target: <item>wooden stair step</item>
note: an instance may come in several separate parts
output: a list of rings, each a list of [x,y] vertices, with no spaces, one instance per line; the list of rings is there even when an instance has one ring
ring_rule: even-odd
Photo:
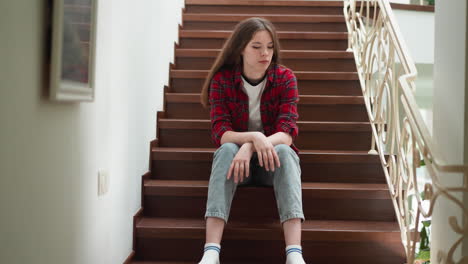
[[[280,42],[281,49],[294,50],[346,50],[348,46],[348,32],[332,32],[292,31],[276,31]],[[233,31],[225,30],[180,30],[179,35],[180,39],[179,44],[179,48],[199,48],[218,49],[222,47],[225,41]]]
[[[310,80],[306,80],[299,78],[298,81],[298,87],[300,95],[354,95],[361,96],[362,92],[360,87],[359,80],[337,80],[322,78],[323,80],[308,78]],[[192,78],[176,78],[173,76],[170,77],[170,86],[168,91],[174,93],[199,93],[205,80],[206,79],[198,77]]]
[[[281,58],[282,64],[290,68],[294,71],[310,71],[333,72],[356,72],[356,67],[354,59],[351,53],[343,51],[294,51],[288,50],[290,51],[281,51]],[[188,70],[198,70],[202,69],[209,70],[213,64],[215,59],[219,53],[219,49],[176,49],[175,60],[175,69]]]
[[[341,51],[321,50],[286,50],[282,49],[280,52],[281,58],[285,59],[354,59],[352,52]],[[221,50],[219,49],[188,49],[176,48],[175,53],[176,57],[199,57],[216,58]]]
[[[358,74],[355,72],[329,72],[307,71],[295,71],[294,73],[298,80],[359,80]],[[172,69],[170,72],[171,78],[198,79],[206,79],[208,74],[208,70],[178,70]]]
[[[353,53],[344,51],[317,50],[284,50],[280,50],[281,59],[350,59],[354,59]],[[176,48],[175,53],[176,57],[199,57],[216,58],[221,50],[219,49],[188,49]]]
[[[387,184],[337,183],[322,183],[302,182],[302,190],[303,208],[306,219],[351,220],[394,221],[395,215]],[[205,212],[208,190],[208,181],[158,180],[151,179],[145,180],[143,190],[145,215],[153,217],[179,217],[203,219]],[[244,187],[238,187],[230,211],[230,219],[237,220],[250,218],[257,219],[278,219],[278,212],[274,189],[270,187]],[[255,210],[255,208],[262,208],[262,210]]]
[[[185,10],[186,13],[201,13],[234,14],[251,14],[255,15],[266,14],[310,14],[333,15],[343,15],[343,3],[338,1],[244,1],[222,1],[186,1]]]
[[[369,155],[366,151],[331,151],[301,150],[299,154],[303,181],[318,182],[330,182],[385,183],[385,178],[378,155]],[[179,180],[208,180],[211,172],[212,160],[215,148],[176,148],[156,147],[152,149],[152,178],[158,179]]]
[[[136,260],[129,263],[128,264],[194,264],[194,262],[175,261],[138,261]],[[258,262],[256,261],[252,262],[246,261],[242,261],[242,264],[258,264]],[[238,262],[227,262],[223,261],[223,264],[241,264]],[[124,263],[126,264],[128,263]],[[201,259],[201,256],[200,257]]]
[[[262,17],[270,20],[278,31],[299,31],[332,32],[346,32],[347,30],[344,17],[343,15],[299,15],[269,14],[262,15],[254,14],[227,14],[199,13],[195,14],[191,13],[183,13],[183,30],[233,30],[237,23],[245,19],[252,17]]]
[[[296,139],[295,143],[297,147],[301,149],[332,150],[369,150],[371,146],[371,128],[369,122],[320,122],[298,121],[298,125],[301,136]],[[170,119],[162,118],[158,120],[159,142],[159,146],[164,147],[213,147],[210,131],[211,131],[211,124],[210,120],[183,119]],[[196,138],[199,140],[192,140]]]
[[[273,23],[278,22],[288,22],[292,23],[297,22],[317,23],[324,22],[330,22],[345,23],[345,19],[344,15],[305,15],[301,14],[297,15],[283,14],[265,14],[260,16],[267,19]],[[187,13],[183,13],[183,21],[208,21],[219,22],[223,21],[234,22],[238,22],[246,19],[252,17],[252,15],[246,14],[237,14],[199,13],[195,14]]]
[[[329,199],[390,199],[390,196],[387,184],[371,184],[349,183],[324,183],[302,182],[302,191],[303,197]],[[208,181],[180,180],[146,180],[144,184],[144,191],[145,195],[167,196],[181,196],[198,197],[196,196],[206,197],[208,189]],[[271,188],[255,187],[243,187],[243,193],[254,196],[258,193],[269,193]]]
[[[217,1],[211,0],[186,0],[186,5],[213,5],[215,4],[221,6],[237,6],[241,5],[246,6],[260,7],[267,6],[278,6],[282,7],[297,6],[301,7],[316,6],[326,6],[339,7],[343,7],[343,3],[336,1],[308,1],[286,0],[288,1],[268,0],[257,1],[247,0],[215,0]]]
[[[381,256],[374,253],[370,256],[355,256],[351,257],[347,256],[325,256],[327,257],[316,256],[311,258],[314,264],[334,264],[338,263],[357,264],[367,263],[380,264],[387,264],[404,263],[404,258],[396,256],[389,256],[387,255]],[[223,264],[284,264],[286,260],[281,258],[271,259],[257,259],[252,261],[253,257],[248,260],[228,261],[222,261]],[[203,244],[202,246],[198,248],[198,252],[194,252],[194,255],[198,256],[198,258],[191,261],[137,261],[137,260],[127,263],[130,264],[191,264],[198,263],[203,255],[200,255],[200,248],[203,248]],[[368,247],[372,245],[370,245],[364,245]]]
[[[320,96],[300,95],[297,107],[299,115],[301,121],[356,122],[368,122],[368,115],[364,104],[364,100],[362,96]],[[208,108],[204,108],[200,103],[199,94],[167,93],[165,95],[166,105],[164,114],[166,118],[195,119],[206,119],[210,117]]]
[[[194,264],[194,262],[175,261],[141,261],[135,260],[129,263],[127,264]],[[223,264],[240,264],[237,262],[227,262],[223,261]],[[243,264],[257,264],[257,262],[243,262]],[[123,263],[126,264],[128,263]],[[201,259],[201,256],[200,257]]]
[[[194,262],[186,261],[142,261],[134,260],[128,263],[129,264],[194,264]],[[254,261],[255,262],[249,261],[243,261],[240,263],[245,264],[257,264],[260,262]],[[226,264],[241,264],[238,262],[234,261],[228,262],[230,261],[224,261],[221,263]],[[200,254],[200,260],[202,256]],[[123,264],[128,264],[126,263],[125,263]]]
[[[280,40],[285,39],[294,39],[305,40],[318,39],[341,40],[348,40],[348,32],[308,32],[286,31],[277,31],[277,35]],[[215,38],[220,39],[227,39],[233,32],[229,30],[180,30],[179,35],[180,38],[204,38],[211,39]]]
[[[329,105],[330,104],[337,105],[341,104],[348,105],[364,105],[364,100],[363,96],[327,96],[303,95],[299,95],[299,104]],[[166,102],[183,103],[200,103],[200,94],[196,93],[166,93],[165,96]]]
[[[302,162],[349,163],[374,163],[381,164],[378,155],[372,155],[365,151],[333,151],[329,150],[325,151],[311,150],[300,150],[299,156]],[[188,160],[207,161],[211,161],[216,148],[172,148],[156,147],[151,150],[156,154],[153,159],[160,160]]]
[[[304,242],[302,245],[304,258],[307,263],[320,264],[335,264],[339,263],[356,264],[368,263],[377,264],[396,264],[405,263],[404,250],[401,243],[393,242],[378,243],[372,242],[327,242]],[[198,263],[202,256],[204,241],[201,239],[191,239],[185,240],[173,239],[137,238],[137,244],[139,248],[137,257],[144,259],[154,259],[156,262],[130,262],[137,264],[190,264]],[[284,252],[285,249],[284,242],[278,241],[249,241],[229,240],[222,242],[222,247],[220,259],[223,264],[284,264],[286,260]],[[166,260],[181,260],[174,262]],[[181,248],[184,248],[181,255]],[[275,254],[271,257],[272,252]],[[242,250],[242,254],[238,253]]]
[[[319,264],[344,263],[374,263],[379,264],[404,263],[404,250],[401,243],[399,228],[396,222],[363,221],[332,221],[306,220],[302,226],[302,238],[303,254],[306,261]],[[169,259],[194,263],[200,260],[205,237],[205,221],[201,219],[171,218],[160,218],[144,217],[136,225],[137,246],[139,257],[146,260],[165,261]],[[268,263],[279,264],[285,262],[283,236],[281,226],[278,220],[258,222],[234,221],[228,222],[224,231],[221,259],[224,263]],[[185,254],[179,254],[182,247]],[[238,254],[241,249],[243,254]]]
[[[194,264],[191,262],[173,261],[139,261],[135,260],[129,263],[130,264]]]
[[[397,222],[373,221],[333,221],[307,220],[302,223],[303,241],[335,241],[338,239],[341,241],[372,241],[379,242],[383,240],[388,241],[401,242],[400,234],[400,230]],[[144,217],[136,224],[138,237],[179,238],[204,238],[205,234],[205,221],[202,219],[178,218],[152,218]],[[223,237],[226,240],[231,239],[254,240],[284,240],[281,225],[278,220],[272,220],[254,223],[242,221],[237,222],[231,221],[226,225]]]
[[[194,264],[194,262],[186,261],[142,261],[134,260],[128,263],[128,264]],[[229,262],[223,261],[223,264],[240,264],[237,262]],[[259,262],[244,262],[243,260],[242,264],[256,264]],[[126,264],[127,264],[127,263],[123,263]],[[201,256],[200,257],[201,259]]]
[[[297,123],[299,128],[301,132],[310,131],[346,131],[350,132],[361,131],[370,132],[370,122],[326,122],[304,121],[298,121]],[[159,128],[170,129],[210,129],[210,120],[204,119],[174,119],[160,118],[159,121]]]

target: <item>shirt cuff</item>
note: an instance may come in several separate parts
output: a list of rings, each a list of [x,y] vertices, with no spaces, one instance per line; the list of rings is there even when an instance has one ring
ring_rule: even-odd
[[[232,131],[232,128],[230,127],[222,127],[221,129],[220,127],[220,132],[216,133],[214,136],[214,142],[217,147],[221,146],[221,141],[222,137],[224,134],[225,133],[229,131]]]
[[[276,132],[283,132],[287,133],[291,136],[293,140],[295,139],[298,133],[297,125],[292,127],[290,125],[286,123],[282,123],[276,127]]]

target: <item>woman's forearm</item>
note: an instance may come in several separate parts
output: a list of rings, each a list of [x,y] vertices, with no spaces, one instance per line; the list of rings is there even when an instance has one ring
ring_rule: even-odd
[[[255,133],[260,133],[258,132],[253,131],[247,132],[243,132],[227,131],[222,135],[221,140],[221,144],[228,143],[234,143],[238,145],[242,145],[245,143],[253,142],[254,140]]]
[[[221,140],[221,144],[228,143],[234,143],[240,145],[240,146],[246,143],[252,143],[259,132],[252,131],[250,132],[242,132],[228,131],[223,134]],[[289,146],[292,144],[292,137],[288,133],[282,132],[278,132],[266,138],[274,146],[280,144],[285,144]]]
[[[275,146],[281,144],[285,144],[289,146],[292,144],[292,138],[290,134],[283,132],[278,132],[266,138],[273,144],[271,145]]]

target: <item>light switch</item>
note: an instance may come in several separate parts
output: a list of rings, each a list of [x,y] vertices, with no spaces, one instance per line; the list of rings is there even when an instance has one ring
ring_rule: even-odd
[[[104,170],[99,170],[98,173],[98,196],[101,196],[107,193],[109,188],[109,175],[108,171]]]

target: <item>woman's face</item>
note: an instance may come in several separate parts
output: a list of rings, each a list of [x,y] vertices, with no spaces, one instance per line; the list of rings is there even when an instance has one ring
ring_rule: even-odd
[[[273,42],[269,32],[265,30],[262,30],[255,33],[253,37],[246,46],[244,50],[242,51],[244,71],[247,75],[251,74],[259,74],[263,75],[269,66],[273,56],[274,51]]]

